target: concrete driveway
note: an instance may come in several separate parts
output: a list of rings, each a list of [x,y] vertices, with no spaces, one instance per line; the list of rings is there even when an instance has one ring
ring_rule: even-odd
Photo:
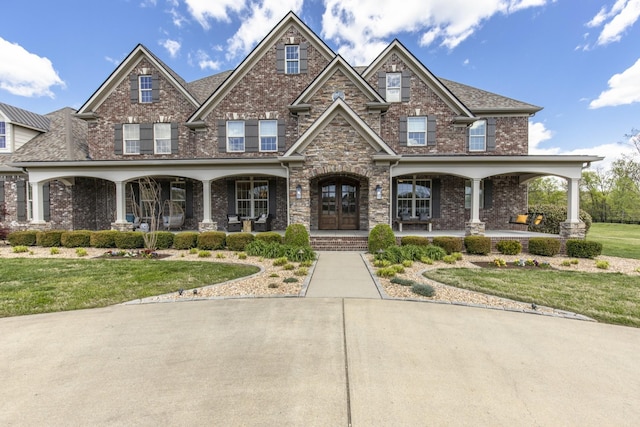
[[[250,299],[121,306],[100,309],[0,319],[0,425],[148,425],[303,426],[536,425],[637,425],[640,415],[640,330],[636,329],[527,314],[428,303],[358,299]]]

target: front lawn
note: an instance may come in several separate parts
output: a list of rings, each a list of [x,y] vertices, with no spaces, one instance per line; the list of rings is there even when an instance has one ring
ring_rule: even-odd
[[[626,258],[640,259],[640,225],[634,224],[593,223],[587,235],[587,240],[592,240],[602,243],[603,247],[602,255]]]
[[[71,259],[33,259],[13,258],[0,261],[0,317],[101,307],[147,297],[219,283],[256,273],[259,269],[253,266],[221,263],[145,260]]]
[[[428,271],[424,273],[425,277],[448,285],[525,302],[537,304],[578,313],[602,322],[629,326],[640,327],[640,281],[638,277],[619,273],[595,273],[537,270],[448,268]]]

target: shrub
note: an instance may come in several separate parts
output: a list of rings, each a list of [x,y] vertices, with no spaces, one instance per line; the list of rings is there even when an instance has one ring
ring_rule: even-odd
[[[100,231],[95,231],[90,234],[90,246],[97,248],[116,248],[115,239],[120,232],[116,230],[102,230]]]
[[[519,254],[522,250],[522,245],[519,241],[515,240],[500,240],[496,245],[497,250],[502,254],[507,255],[515,255]]]
[[[22,245],[16,245],[12,247],[12,252],[15,253],[24,253],[29,252],[28,246]]]
[[[190,248],[189,250],[189,254],[194,255],[198,253],[198,249],[194,247],[195,248]]]
[[[558,254],[560,250],[560,239],[551,238],[538,237],[534,238],[529,238],[529,253],[536,255],[547,256],[553,256]]]
[[[197,238],[197,247],[202,250],[213,250],[224,249],[225,245],[226,235],[223,231],[207,231],[199,234]]]
[[[275,289],[279,287],[279,284],[277,283],[269,283],[268,288],[271,288]]]
[[[61,246],[61,236],[64,230],[50,230],[48,231],[41,231],[36,233],[36,245],[44,247],[57,247]]]
[[[597,261],[596,262],[596,267],[599,269],[605,269],[605,270],[609,268],[609,262],[605,260],[599,260]]]
[[[401,237],[401,245],[403,246],[407,245],[422,246],[426,246],[430,244],[428,238],[423,236],[405,236]]]
[[[447,263],[448,264],[455,264],[456,262],[456,257],[455,257],[452,255],[447,255],[443,258],[443,262]]]
[[[156,249],[168,249],[173,246],[174,234],[168,231],[157,231],[153,233],[155,233],[156,239]]]
[[[396,274],[401,274],[405,273],[405,269],[403,265],[399,264],[395,264],[389,267],[394,270],[395,270]]]
[[[243,252],[241,252],[237,254],[238,259],[244,260],[247,259],[247,254]]]
[[[425,256],[434,261],[442,260],[447,254],[446,250],[439,246],[432,245],[428,245],[424,250],[425,252]]]
[[[216,258],[218,259],[222,259],[226,258],[225,254],[221,252],[217,252],[219,253],[216,253]]]
[[[450,255],[457,261],[459,261],[463,259],[463,254],[459,252],[455,252]]]
[[[200,258],[204,258],[211,257],[211,252],[207,250],[200,250],[198,253],[198,257]]]
[[[412,293],[413,292],[419,295],[427,297],[433,297],[435,294],[435,290],[431,285],[419,283],[416,283],[411,286]]]
[[[443,248],[448,255],[454,252],[461,252],[463,248],[463,240],[462,238],[447,236],[435,236],[433,239],[432,244],[439,247]]]
[[[290,263],[287,263],[282,266],[282,268],[285,270],[294,270],[296,266]]]
[[[267,242],[263,240],[257,238],[249,244],[244,248],[248,255],[273,259],[275,258],[284,257],[284,246],[278,243],[274,242]]]
[[[284,283],[295,283],[299,281],[298,278],[294,277],[288,277],[283,280]]]
[[[51,247],[50,250],[50,254],[52,255],[56,255],[60,254],[60,249],[57,247]]]
[[[116,235],[114,240],[117,248],[120,249],[138,249],[144,247],[144,239],[143,232],[135,231],[129,231],[127,232],[121,232]]]
[[[567,256],[571,257],[580,258],[594,258],[602,254],[602,244],[599,242],[575,239],[569,239],[566,243]]]
[[[247,245],[255,239],[253,234],[249,233],[234,233],[226,236],[226,244],[229,250],[234,251],[244,251]]]
[[[434,262],[433,259],[430,258],[426,256],[420,259],[420,263],[421,262],[427,265],[433,265]]]
[[[376,271],[376,275],[380,277],[393,277],[397,274],[395,269],[392,266],[390,267],[381,268]]]
[[[385,259],[376,259],[378,260],[374,260],[373,265],[378,268],[385,267],[387,267],[391,265],[391,262]]]
[[[308,268],[304,267],[301,267],[293,273],[296,275],[299,276],[306,276],[308,273]]]
[[[374,254],[381,250],[386,250],[386,249],[396,245],[396,239],[392,229],[388,224],[376,224],[370,232],[368,238],[368,252]]]
[[[466,236],[464,239],[464,243],[467,253],[471,254],[482,255],[488,255],[491,251],[491,238],[484,236],[479,236]],[[454,252],[459,252],[458,250]]]
[[[285,257],[282,257],[278,258],[273,261],[273,266],[282,266],[288,263],[288,259]]]
[[[287,228],[285,232],[283,243],[286,245],[298,247],[310,247],[309,233],[303,224],[290,224]]]
[[[540,213],[544,214],[544,220],[541,225],[530,227],[529,230],[539,232],[554,234],[560,234],[560,224],[566,221],[567,217],[567,210],[566,206],[559,206],[548,204],[542,204],[529,207],[528,213]],[[587,212],[580,208],[579,215],[580,221],[584,222],[586,227],[584,232],[588,233],[592,223],[592,217]]]
[[[269,232],[264,232],[256,234],[255,236],[255,240],[258,240],[263,241],[269,243],[277,243],[282,244],[283,240],[283,237],[279,233],[271,231],[267,231]]]
[[[309,246],[305,247],[293,246],[288,245],[284,245],[283,248],[284,253],[288,260],[292,262],[299,262],[310,261],[315,260],[316,256],[315,252]]]
[[[77,247],[75,251],[77,256],[79,257],[83,257],[88,255],[88,254],[87,250],[83,247]]]
[[[77,230],[75,231],[71,231],[63,232],[61,236],[61,245],[67,248],[90,247],[90,237],[92,232],[87,230]]]
[[[7,237],[8,242],[12,246],[32,246],[36,245],[37,237],[37,231],[28,230],[26,231],[17,231],[10,233]]]
[[[411,260],[406,260],[406,259],[402,261],[402,265],[407,268],[408,268],[412,267],[413,263],[413,261]]]
[[[173,244],[174,248],[180,250],[192,249],[197,247],[197,241],[199,233],[195,232],[179,232],[174,235]]]
[[[393,277],[390,281],[392,283],[397,284],[403,286],[411,286],[417,282],[414,281],[409,279],[405,279],[397,277]]]

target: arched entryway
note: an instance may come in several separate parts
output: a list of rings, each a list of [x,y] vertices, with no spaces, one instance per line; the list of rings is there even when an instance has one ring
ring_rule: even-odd
[[[356,180],[344,177],[332,177],[320,181],[318,184],[318,195],[319,199],[318,204],[318,228],[321,230],[355,230],[359,229],[359,201],[360,183]]]

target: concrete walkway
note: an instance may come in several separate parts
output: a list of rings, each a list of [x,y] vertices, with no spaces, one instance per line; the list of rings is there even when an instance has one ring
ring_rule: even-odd
[[[348,298],[260,298],[119,306],[97,309],[0,319],[0,426],[206,425],[211,426],[413,426],[434,425],[515,426],[632,426],[640,421],[640,329],[494,310],[415,302]]]
[[[306,293],[306,297],[323,298],[369,298],[380,299],[381,296],[362,257],[360,252],[318,252],[318,259]]]

